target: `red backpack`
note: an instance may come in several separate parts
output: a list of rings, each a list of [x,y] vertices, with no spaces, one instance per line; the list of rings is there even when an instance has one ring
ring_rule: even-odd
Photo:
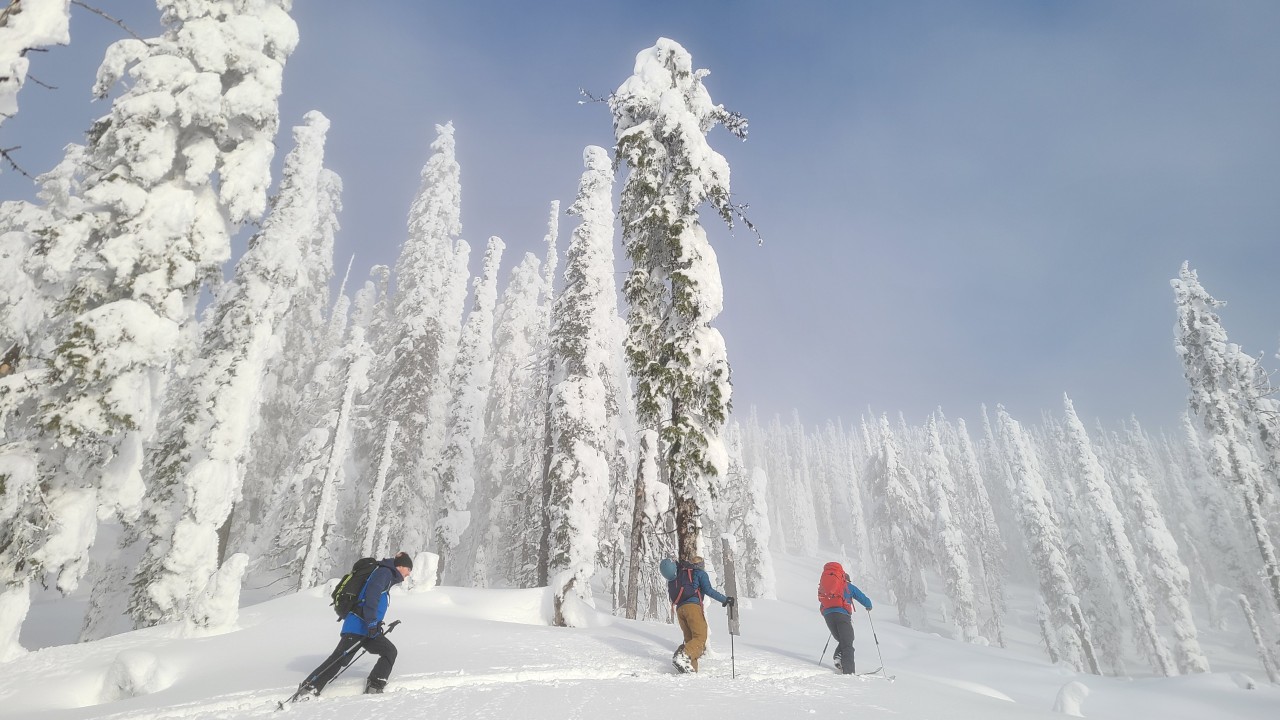
[[[824,566],[818,587],[818,596],[821,612],[834,608],[841,608],[848,612],[853,613],[853,606],[845,598],[845,592],[850,579],[838,562],[829,562]]]

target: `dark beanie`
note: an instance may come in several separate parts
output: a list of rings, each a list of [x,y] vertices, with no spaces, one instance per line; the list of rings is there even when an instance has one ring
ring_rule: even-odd
[[[412,559],[406,552],[399,552],[394,559],[394,565],[398,567],[405,567],[412,571],[413,565]]]

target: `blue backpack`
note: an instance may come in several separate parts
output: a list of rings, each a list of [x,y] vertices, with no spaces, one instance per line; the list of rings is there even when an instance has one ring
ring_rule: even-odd
[[[697,570],[694,566],[679,562],[677,566],[675,581],[677,590],[676,595],[672,600],[672,604],[679,605],[688,598],[696,596],[700,604],[702,600],[702,593],[698,586],[695,574]]]

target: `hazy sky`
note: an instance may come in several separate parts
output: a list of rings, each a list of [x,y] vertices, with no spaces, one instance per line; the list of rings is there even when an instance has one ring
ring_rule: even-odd
[[[1221,312],[1231,338],[1275,368],[1280,325],[1280,2],[1222,0],[933,2],[636,0],[467,2],[294,0],[302,43],[287,64],[278,160],[290,149],[287,129],[315,108],[332,119],[327,162],[346,182],[338,265],[354,252],[359,277],[374,263],[394,263],[435,123],[454,121],[462,171],[464,236],[472,245],[475,272],[487,237],[499,234],[508,244],[503,276],[525,250],[541,251],[550,200],[573,201],[585,144],[612,145],[611,118],[604,104],[580,104],[579,87],[603,97],[630,75],[636,53],[664,35],[680,42],[711,75],[706,82],[714,100],[750,118],[750,137],[744,144],[718,128],[710,141],[731,162],[734,193],[766,239],[760,247],[748,231],[732,236],[709,214],[705,221],[720,259],[727,301],[719,325],[728,343],[739,413],[755,404],[765,416],[797,409],[808,424],[875,411],[903,412],[915,423],[940,404],[951,417],[975,417],[979,403],[1002,403],[1030,422],[1044,409],[1060,414],[1062,392],[1070,393],[1081,416],[1112,422],[1136,412],[1147,424],[1171,426],[1187,395],[1172,344],[1174,309],[1169,281],[1189,259],[1209,292],[1231,304]],[[46,170],[107,106],[87,103],[94,70],[119,28],[75,7],[70,47],[32,55],[32,75],[58,90],[27,84],[18,116],[0,127],[0,140],[32,173]],[[154,6],[144,0],[92,0],[145,35],[159,31]],[[29,182],[7,168],[0,178],[0,199],[27,198]],[[565,217],[560,236],[566,242],[575,219]]]

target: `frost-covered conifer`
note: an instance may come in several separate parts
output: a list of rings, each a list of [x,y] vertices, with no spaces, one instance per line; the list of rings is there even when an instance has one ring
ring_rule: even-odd
[[[1019,518],[1039,581],[1040,598],[1049,610],[1048,622],[1053,632],[1045,635],[1051,656],[1058,651],[1071,662],[1094,674],[1100,674],[1089,627],[1068,568],[1061,531],[1051,511],[1048,489],[1020,425],[1001,406],[997,410],[1012,489],[1018,502]]]
[[[1155,593],[1170,618],[1175,639],[1174,651],[1178,669],[1184,673],[1209,672],[1209,666],[1198,642],[1198,635],[1189,601],[1190,574],[1180,556],[1177,545],[1167,525],[1150,483],[1135,462],[1117,479],[1130,503],[1139,529],[1135,534],[1144,547],[1148,570],[1153,580]],[[1140,428],[1133,427],[1130,434],[1132,445],[1134,435],[1140,433]]]
[[[564,271],[564,288],[554,304],[550,349],[553,372],[551,380],[551,459],[548,478],[549,567],[556,625],[576,625],[582,622],[577,603],[591,604],[591,579],[594,574],[602,510],[606,499],[630,485],[610,468],[621,408],[627,390],[625,376],[619,376],[616,351],[624,335],[617,309],[613,243],[612,171],[606,150],[590,145],[583,153],[585,170],[580,181],[577,199],[567,212],[582,219],[569,240]]]
[[[966,511],[965,523],[969,529],[966,533],[975,550],[970,556],[978,570],[978,578],[985,590],[992,613],[990,622],[991,634],[999,646],[1004,647],[1003,618],[1008,611],[1004,587],[1007,570],[1005,558],[1006,547],[998,527],[977,457],[964,420],[957,420],[955,474],[957,483]]]
[[[438,582],[443,583],[447,567],[464,578],[471,576],[471,567],[462,568],[454,559],[452,552],[471,523],[471,503],[475,490],[476,450],[483,439],[485,426],[484,411],[493,369],[493,331],[497,290],[498,269],[505,246],[499,237],[490,237],[480,276],[476,279],[473,305],[462,331],[457,358],[452,374],[453,397],[449,409],[449,434],[443,450],[439,481],[440,517],[435,528],[436,551],[439,555]]]
[[[1240,376],[1240,369],[1253,364],[1241,362],[1239,347],[1228,342],[1226,332],[1214,310],[1223,304],[1209,295],[1199,282],[1196,272],[1184,262],[1178,279],[1172,280],[1178,314],[1175,330],[1175,346],[1181,359],[1190,389],[1189,400],[1192,412],[1199,417],[1208,435],[1205,453],[1210,471],[1219,482],[1234,489],[1244,508],[1261,560],[1261,565],[1275,609],[1280,612],[1280,560],[1274,544],[1262,500],[1267,494],[1263,471],[1265,460],[1259,456],[1253,432],[1258,423],[1249,413],[1255,391],[1250,378]]]
[[[201,345],[180,395],[181,422],[166,432],[153,479],[143,532],[151,537],[136,576],[129,614],[142,626],[183,619],[198,623],[194,605],[219,566],[219,548],[228,542],[219,533],[241,495],[244,457],[257,424],[263,381],[276,327],[289,308],[295,292],[313,282],[307,273],[312,255],[331,255],[336,223],[333,218],[340,186],[337,176],[323,168],[323,149],[329,121],[313,110],[294,131],[295,148],[286,159],[281,189],[266,221],[236,265],[234,276],[223,288],[204,327]],[[222,578],[223,589],[235,580]]]
[[[459,293],[457,273],[459,256],[470,250],[458,237],[461,231],[459,166],[455,158],[454,128],[451,123],[436,127],[437,136],[431,147],[433,153],[421,172],[421,186],[408,215],[408,234],[395,267],[396,292],[392,300],[392,321],[379,339],[379,364],[374,373],[382,394],[374,404],[383,410],[375,436],[384,436],[387,423],[395,422],[398,428],[392,442],[384,504],[398,509],[384,516],[381,532],[387,541],[375,543],[380,547],[394,546],[413,552],[426,548],[435,512],[424,502],[433,492],[431,475],[443,440],[443,416],[448,374],[452,368],[465,293]]]
[[[913,491],[917,485],[907,465],[902,462],[897,439],[890,426],[887,417],[882,414],[879,427],[879,449],[873,461],[871,474],[875,504],[873,515],[877,563],[893,594],[900,622],[907,627],[912,626],[908,611],[913,607],[919,607],[925,600],[925,588],[922,573],[932,556],[928,530],[932,525],[932,514]]]
[[[943,448],[935,416],[930,416],[926,429],[928,445],[924,461],[925,483],[930,496],[933,514],[933,534],[937,541],[937,555],[940,569],[946,584],[946,591],[953,608],[953,620],[963,641],[976,642],[979,638],[972,584],[968,569],[966,542],[960,523],[953,510],[957,504],[957,491]]]
[[[1207,565],[1212,574],[1203,580],[1208,584],[1211,607],[1219,605],[1219,594],[1213,586],[1214,581],[1248,596],[1251,603],[1265,604],[1267,600],[1265,589],[1252,572],[1241,528],[1248,525],[1233,512],[1229,487],[1225,487],[1210,476],[1202,448],[1200,435],[1189,414],[1183,414],[1181,426],[1190,487],[1196,506],[1200,508],[1206,529]],[[1225,613],[1219,611],[1219,623],[1225,623]],[[1218,629],[1225,629],[1225,625],[1220,624]]]
[[[702,82],[708,71],[694,70],[690,56],[678,43],[664,38],[637,55],[634,73],[608,100],[613,113],[618,163],[628,168],[619,211],[627,256],[633,263],[623,287],[629,305],[627,349],[635,387],[638,418],[643,426],[661,426],[661,455],[676,502],[676,529],[681,559],[697,555],[697,490],[711,476],[723,473],[725,457],[718,435],[730,405],[729,366],[722,336],[711,325],[722,309],[723,295],[716,258],[699,221],[698,208],[707,201],[731,225],[734,214],[729,192],[729,165],[706,143],[705,134],[721,123],[740,137],[746,137],[746,121],[713,104]]]
[[[345,483],[345,469],[352,451],[359,397],[369,390],[369,373],[374,360],[372,347],[366,338],[369,324],[368,293],[360,293],[357,300],[357,312],[348,329],[342,302],[346,297],[339,295],[339,307],[330,325],[333,333],[328,342],[330,359],[317,368],[317,386],[313,402],[316,409],[328,405],[306,438],[300,463],[291,468],[292,485],[297,489],[290,499],[297,512],[291,529],[297,539],[292,547],[299,562],[289,564],[289,570],[297,576],[299,589],[314,587],[333,575],[354,524],[341,522],[339,491]],[[276,546],[283,551],[290,546],[279,541]],[[337,332],[347,330],[345,341]]]
[[[75,217],[51,228],[46,243],[74,249],[67,266],[74,284],[53,315],[47,332],[51,349],[41,386],[43,398],[37,417],[47,449],[40,452],[39,485],[45,516],[36,523],[42,535],[22,567],[25,576],[54,571],[64,593],[76,588],[101,517],[135,518],[142,495],[143,444],[154,430],[168,369],[182,351],[183,328],[192,324],[197,294],[229,258],[231,227],[260,215],[265,206],[283,65],[298,40],[296,27],[288,15],[289,0],[261,0],[239,3],[159,1],[166,33],[149,41],[122,40],[110,47],[99,70],[94,94],[104,98],[126,71],[132,81],[90,131],[80,194],[87,203]],[[0,618],[0,636],[12,620]]]
[[[486,436],[477,460],[483,482],[478,486],[477,513],[490,519],[483,538],[477,540],[489,565],[485,569],[490,580],[509,586],[534,587],[540,540],[544,536],[541,493],[543,424],[529,419],[541,417],[543,407],[536,395],[542,364],[535,351],[541,329],[538,302],[542,284],[539,260],[529,252],[511,272],[495,321],[493,375],[486,410]]]
[[[1076,414],[1071,400],[1064,396],[1067,449],[1075,474],[1083,484],[1085,499],[1105,542],[1104,550],[1112,556],[1123,583],[1123,593],[1134,620],[1141,629],[1156,670],[1166,676],[1177,675],[1175,664],[1158,630],[1151,597],[1139,567],[1139,560],[1125,528],[1124,517],[1114,497],[1103,468],[1094,452],[1086,430]]]
[[[549,505],[551,493],[550,475],[553,451],[551,383],[554,370],[550,342],[552,332],[555,297],[555,273],[558,266],[559,210],[560,202],[551,201],[547,233],[544,238],[546,253],[543,265],[542,280],[538,300],[538,323],[540,330],[535,337],[535,354],[539,358],[542,372],[535,374],[534,402],[541,407],[540,414],[543,421],[543,431],[538,441],[542,458],[540,477],[541,485],[539,492],[541,514],[544,520],[538,546],[535,581],[539,587],[549,585],[552,544],[550,518],[551,510]]]

